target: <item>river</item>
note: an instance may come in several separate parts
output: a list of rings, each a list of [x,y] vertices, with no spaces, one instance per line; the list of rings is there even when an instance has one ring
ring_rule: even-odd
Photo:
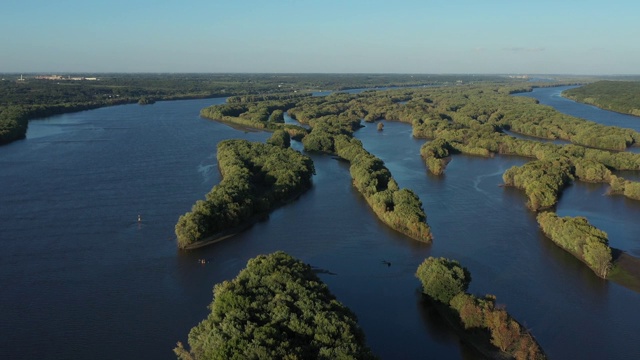
[[[472,272],[471,293],[493,293],[519,321],[528,326],[551,358],[640,358],[640,324],[632,317],[640,300],[639,294],[596,278],[589,269],[541,236],[533,214],[525,208],[525,195],[514,189],[499,187],[502,173],[511,166],[524,164],[525,159],[510,157],[485,158],[456,156],[441,178],[429,175],[417,151],[424,141],[413,139],[409,125],[387,121],[381,133],[372,123],[355,133],[368,150],[383,159],[401,186],[411,188],[422,198],[435,238],[433,245],[419,243],[388,229],[376,219],[360,195],[351,187],[348,165],[329,156],[312,155],[317,171],[312,189],[297,201],[281,208],[239,236],[195,252],[177,252],[172,231],[178,217],[220,180],[215,159],[216,142],[237,137],[263,142],[270,134],[242,131],[197,117],[200,109],[225,99],[158,102],[149,106],[127,105],[62,115],[31,122],[27,139],[0,148],[0,216],[3,220],[0,237],[3,249],[0,259],[0,303],[3,310],[0,343],[0,358],[95,359],[174,358],[171,350],[176,341],[186,341],[188,330],[207,315],[213,284],[234,277],[253,255],[282,250],[332,274],[320,274],[333,293],[356,313],[374,352],[385,359],[408,358],[471,359],[475,356],[458,341],[439,317],[421,303],[415,269],[427,256],[444,256],[457,259]],[[564,194],[558,208],[566,212],[615,211],[625,251],[639,248],[633,222],[619,214],[626,211],[638,219],[638,206],[620,197],[604,197],[597,188],[576,184]],[[207,265],[198,264],[198,258],[208,258]],[[614,204],[601,210],[598,204]]]

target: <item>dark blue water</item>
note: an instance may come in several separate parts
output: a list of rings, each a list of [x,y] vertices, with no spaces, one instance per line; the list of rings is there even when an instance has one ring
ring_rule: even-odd
[[[333,293],[356,313],[374,352],[384,358],[473,358],[439,317],[421,303],[414,271],[429,255],[456,258],[472,271],[471,292],[494,294],[520,322],[527,323],[551,358],[640,358],[639,325],[633,319],[640,295],[595,277],[589,269],[541,236],[533,214],[526,209],[524,195],[517,190],[499,187],[502,173],[511,166],[524,164],[525,159],[502,157],[491,159],[456,155],[442,178],[429,175],[417,151],[424,141],[412,139],[409,125],[387,122],[382,133],[371,124],[355,133],[369,150],[383,159],[401,186],[414,189],[422,199],[435,236],[433,245],[420,244],[390,230],[378,221],[359,194],[352,188],[347,165],[328,156],[313,156],[317,171],[312,190],[239,236],[195,252],[177,252],[172,231],[178,217],[220,180],[215,159],[215,145],[219,140],[237,137],[263,142],[270,134],[238,131],[227,126],[198,118],[199,109],[224,99],[159,102],[150,106],[127,105],[59,116],[31,123],[27,140],[0,147],[0,216],[3,225],[0,229],[0,302],[3,314],[0,329],[0,358],[95,359],[174,358],[171,350],[176,341],[186,341],[188,330],[207,315],[213,284],[234,277],[250,257],[280,249],[336,275],[321,274]],[[582,195],[567,195],[561,201],[575,200],[574,209],[580,209]],[[196,262],[203,257],[211,260],[204,266]],[[617,198],[600,197],[604,203]]]
[[[178,215],[188,210],[196,199],[201,198],[219,178],[215,163],[215,145],[220,140],[240,135],[255,140],[264,140],[268,134],[260,133],[245,134],[198,118],[198,109],[224,99],[174,102],[160,102],[152,106],[127,105],[53,117],[48,120],[31,122],[27,140],[0,147],[0,216],[2,220],[0,272],[2,319],[0,347],[0,358],[169,358],[171,344],[184,337],[186,329],[201,317],[210,291],[211,283],[202,284],[202,290],[184,273],[195,265],[176,252],[173,231]],[[193,306],[194,291],[201,292],[200,306]],[[142,224],[137,223],[137,214],[142,216]]]

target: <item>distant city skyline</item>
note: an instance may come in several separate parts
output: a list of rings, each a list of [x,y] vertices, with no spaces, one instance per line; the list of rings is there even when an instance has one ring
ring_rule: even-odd
[[[0,73],[110,73],[114,72],[229,73],[385,73],[564,74],[599,75],[640,74],[640,25],[637,20],[640,3],[635,1],[509,1],[505,0],[469,1],[358,0],[350,1],[265,1],[245,0],[218,2],[196,0],[187,2],[138,0],[89,1],[63,0],[55,2],[36,0],[5,0],[0,7],[3,17],[0,27]]]

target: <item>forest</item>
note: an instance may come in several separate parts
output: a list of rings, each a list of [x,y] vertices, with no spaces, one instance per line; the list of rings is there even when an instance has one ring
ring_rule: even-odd
[[[223,360],[232,359],[371,359],[375,358],[366,344],[364,334],[358,325],[356,316],[336,299],[309,266],[283,252],[277,252],[269,255],[261,255],[248,261],[247,265],[234,279],[215,285],[213,292],[213,301],[209,307],[211,311],[208,317],[190,331],[188,338],[189,350],[179,342],[174,350],[180,360],[217,359]]]
[[[609,110],[632,115],[640,116],[640,81],[620,81],[602,80],[576,88],[565,90],[561,95],[575,101],[596,106],[603,109]]]

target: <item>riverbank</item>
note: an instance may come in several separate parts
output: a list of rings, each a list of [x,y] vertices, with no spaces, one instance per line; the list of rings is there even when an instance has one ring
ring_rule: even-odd
[[[640,102],[639,98],[640,92],[640,82],[636,81],[610,81],[604,80],[588,84],[579,88],[569,89],[562,92],[560,96],[581,103],[597,107],[603,110],[615,112],[621,114],[628,115],[636,117],[640,117]]]
[[[219,233],[213,235],[202,240],[188,245],[182,248],[182,250],[193,250],[205,247],[222,241],[237,235],[243,231],[248,229],[256,223],[268,219],[268,214],[264,214],[261,216],[255,216],[243,224]]]

